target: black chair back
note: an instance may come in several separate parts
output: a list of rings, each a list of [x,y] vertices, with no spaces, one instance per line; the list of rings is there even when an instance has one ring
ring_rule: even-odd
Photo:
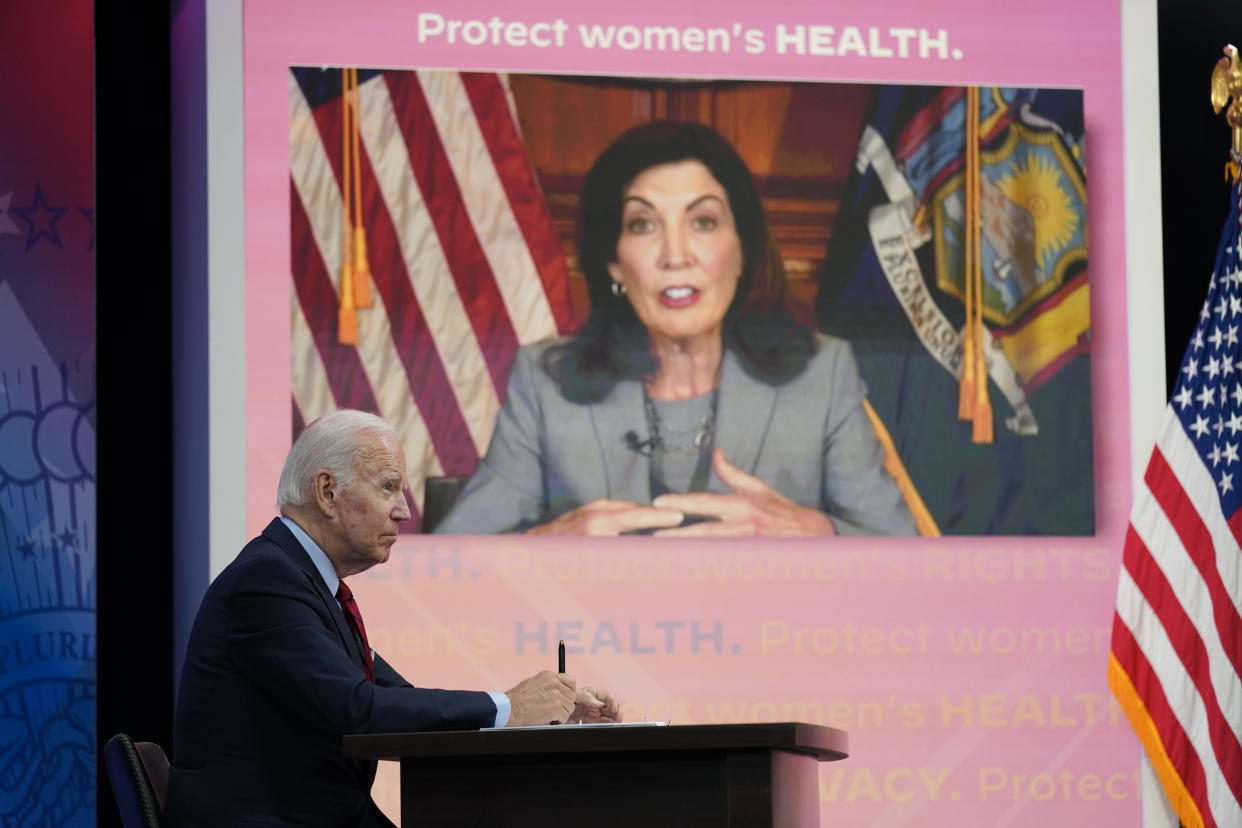
[[[164,824],[162,816],[164,795],[167,784],[169,762],[160,745],[149,742],[134,743],[127,734],[120,733],[111,738],[104,746],[104,760],[124,828],[161,828]]]

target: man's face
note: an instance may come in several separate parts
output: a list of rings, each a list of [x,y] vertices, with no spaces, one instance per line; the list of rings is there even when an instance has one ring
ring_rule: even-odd
[[[363,571],[374,565],[387,561],[401,522],[411,517],[404,495],[406,484],[406,458],[400,445],[390,437],[368,437],[359,447],[356,463],[356,478],[352,485],[339,488],[336,493],[338,547],[334,562],[341,577]]]

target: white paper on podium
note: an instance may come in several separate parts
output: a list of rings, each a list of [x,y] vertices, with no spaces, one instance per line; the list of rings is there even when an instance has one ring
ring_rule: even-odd
[[[530,730],[592,728],[637,727],[661,727],[670,725],[668,721],[644,721],[635,722],[610,722],[543,725],[504,727],[495,727],[479,728],[483,731],[517,731]]]

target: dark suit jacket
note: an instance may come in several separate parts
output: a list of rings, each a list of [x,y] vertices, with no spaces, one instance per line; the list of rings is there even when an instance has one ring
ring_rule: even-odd
[[[721,367],[715,444],[735,466],[758,477],[797,504],[821,510],[832,518],[840,534],[915,534],[914,522],[894,480],[883,467],[884,454],[862,405],[866,392],[848,342],[819,334],[814,355],[799,375],[775,387],[747,375],[738,357],[726,348]],[[602,401],[587,406],[568,402],[540,364],[550,341],[521,347],[510,372],[507,396],[487,453],[448,514],[434,532],[478,534],[522,530],[601,497],[650,503],[650,456],[630,449],[626,434],[643,439],[648,433],[642,384],[636,380],[619,381]],[[732,491],[712,471],[706,490],[723,494]]]
[[[344,758],[341,739],[344,734],[478,728],[493,725],[497,708],[487,693],[414,688],[376,654],[374,684],[365,677],[362,652],[352,635],[340,607],[298,541],[280,520],[273,520],[210,585],[195,620],[181,678],[166,810],[171,826],[370,826],[387,824],[369,798],[376,763]]]

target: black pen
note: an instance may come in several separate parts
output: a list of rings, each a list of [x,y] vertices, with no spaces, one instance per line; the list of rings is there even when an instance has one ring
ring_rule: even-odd
[[[565,673],[565,643],[563,639],[559,641],[558,650],[558,673],[563,674]]]

